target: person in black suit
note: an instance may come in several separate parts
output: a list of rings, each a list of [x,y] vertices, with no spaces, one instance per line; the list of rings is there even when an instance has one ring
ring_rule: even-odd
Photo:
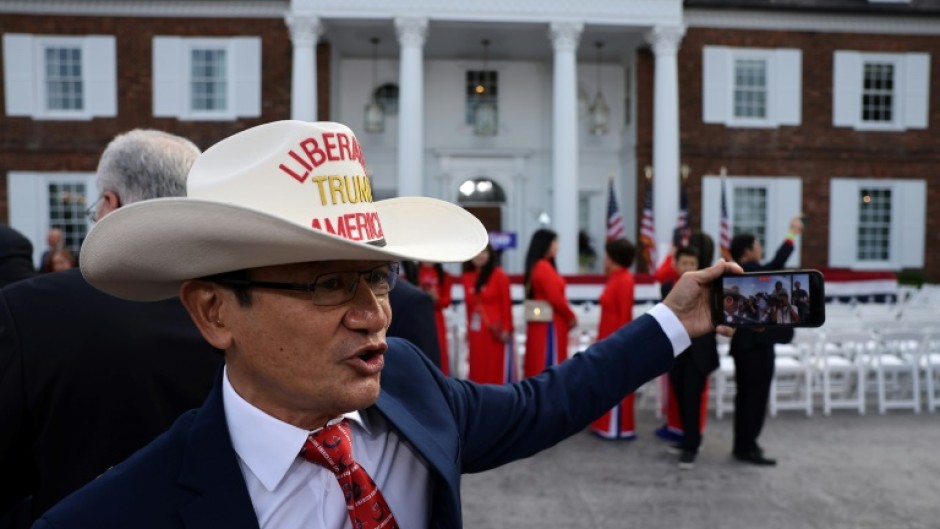
[[[435,321],[435,310],[434,302],[430,295],[405,279],[399,282],[396,288],[388,293],[393,316],[386,335],[407,339],[416,345],[431,361],[439,370],[441,366],[441,356]]]
[[[36,272],[32,262],[32,244],[18,231],[4,224],[0,224],[0,287],[34,276]]]
[[[737,390],[735,398],[733,456],[739,461],[762,466],[776,466],[776,460],[766,457],[757,442],[765,420],[770,388],[774,373],[775,361],[774,344],[792,341],[793,329],[765,329],[761,331],[741,328],[735,332],[730,342],[730,354],[734,358]],[[762,265],[763,249],[760,241],[752,234],[738,234],[731,241],[730,249],[732,258],[747,272],[775,270],[782,269],[794,248],[794,239],[803,232],[802,216],[798,215],[790,221],[788,234],[771,261]]]
[[[222,358],[201,336],[178,299],[149,303],[130,302],[104,294],[87,283],[78,269],[51,274],[44,274],[0,290],[0,425],[0,465],[5,485],[0,488],[0,527],[26,527],[61,499],[120,462],[168,428],[185,411],[200,405],[210,390]],[[200,149],[185,139],[160,132],[136,130],[115,138],[104,152],[98,170],[98,186],[103,192],[96,215],[103,216],[124,204],[148,198],[183,194],[186,175]]]
[[[676,447],[679,452],[679,469],[692,469],[702,440],[701,429],[701,407],[703,391],[707,385],[709,374],[719,366],[716,333],[708,333],[701,336],[693,338],[690,346],[683,354],[678,356],[669,373],[670,384],[675,395],[683,431],[682,439]],[[708,235],[700,232],[692,236],[697,246],[686,246],[677,250],[674,258],[676,270],[680,277],[685,273],[705,268],[711,263],[714,250],[713,242]],[[669,284],[668,289],[673,285]]]

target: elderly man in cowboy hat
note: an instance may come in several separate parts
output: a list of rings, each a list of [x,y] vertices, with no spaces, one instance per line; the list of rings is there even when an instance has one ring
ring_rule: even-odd
[[[708,284],[722,273],[741,270],[728,262],[684,276],[663,303],[573,359],[532,378],[510,385],[483,385],[445,377],[411,343],[385,337],[391,317],[387,295],[398,279],[397,260],[465,261],[486,246],[487,232],[473,216],[453,204],[428,198],[399,198],[373,202],[362,153],[352,131],[339,124],[286,121],[257,126],[220,142],[198,158],[189,175],[187,198],[146,201],[121,208],[97,224],[86,239],[81,269],[93,285],[118,297],[154,301],[178,295],[208,342],[225,351],[225,366],[203,407],[184,416],[167,433],[45,514],[36,527],[215,527],[236,528],[350,527],[461,528],[460,474],[482,471],[532,455],[579,431],[644,382],[666,371],[693,336],[711,331]]]

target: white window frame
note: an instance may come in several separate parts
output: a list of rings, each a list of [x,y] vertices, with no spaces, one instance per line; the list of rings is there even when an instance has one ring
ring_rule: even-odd
[[[830,266],[862,270],[899,270],[905,268],[923,268],[926,236],[926,182],[922,180],[851,178],[831,178],[830,187],[830,213],[829,258]],[[887,189],[891,191],[891,217],[889,257],[886,261],[860,261],[857,257],[859,205],[857,200],[861,189]]]
[[[733,196],[735,187],[763,187],[766,191],[766,203],[765,236],[767,243],[764,249],[764,262],[771,259],[779,246],[785,239],[791,219],[802,210],[802,181],[801,177],[775,176],[766,177],[748,176],[727,176],[725,180],[726,203],[729,222],[733,222],[734,214]],[[711,236],[716,246],[715,251],[716,258],[720,255],[718,250],[720,227],[721,201],[721,176],[704,176],[702,186],[702,230]],[[794,268],[801,266],[801,239],[796,239],[793,252],[787,262],[785,267]]]
[[[24,116],[39,120],[88,120],[98,117],[116,117],[117,111],[116,41],[115,36],[105,35],[67,36],[20,34],[9,33],[3,36],[4,56],[4,73],[6,112],[7,116]],[[50,47],[63,48],[77,48],[81,50],[81,65],[83,92],[82,110],[48,109],[46,96],[47,92],[45,50]]]
[[[786,48],[742,48],[718,46],[704,46],[703,51],[703,88],[702,99],[704,123],[715,123],[737,128],[777,128],[781,126],[797,126],[801,124],[802,104],[802,50]],[[765,60],[767,68],[767,111],[765,119],[734,117],[735,64],[738,59]]]
[[[154,68],[153,83],[153,112],[155,117],[172,117],[187,121],[228,121],[243,117],[259,117],[261,113],[261,37],[193,37],[155,36],[153,40],[153,64]],[[191,109],[192,95],[192,52],[196,49],[222,49],[226,51],[227,109],[215,111],[195,110]]]
[[[48,190],[50,184],[57,183],[63,184],[78,182],[85,184],[87,208],[98,197],[100,192],[97,186],[96,174],[92,172],[44,172],[12,171],[8,174],[7,188],[9,209],[9,225],[24,235],[33,245],[33,261],[36,265],[47,245],[46,238],[48,231],[51,227]],[[86,219],[90,230],[91,225],[90,220]]]
[[[837,49],[833,57],[833,111],[832,122],[834,127],[848,127],[862,131],[903,131],[909,129],[926,129],[928,124],[930,85],[930,55],[926,53],[867,53]],[[864,64],[869,62],[892,63],[895,67],[892,122],[867,122],[862,120],[862,96],[864,76]]]

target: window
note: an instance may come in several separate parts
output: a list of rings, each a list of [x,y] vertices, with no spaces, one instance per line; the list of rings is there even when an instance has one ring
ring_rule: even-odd
[[[51,227],[58,227],[63,230],[65,247],[77,256],[82,242],[89,231],[89,223],[84,214],[86,208],[94,202],[95,197],[88,193],[86,183],[80,180],[70,180],[64,179],[59,181],[51,181],[46,186],[46,194],[48,198],[48,222]]]
[[[733,195],[732,206],[729,212],[732,236],[742,233],[752,233],[763,245],[767,245],[766,234],[767,212],[767,189],[763,186],[747,187],[742,185],[733,187]]]
[[[56,47],[50,46],[45,49],[45,58],[46,108],[50,110],[60,110],[65,111],[82,110],[84,105],[81,60],[81,47]]]
[[[210,112],[215,111],[224,111],[228,108],[226,62],[226,49],[206,49],[198,48],[191,50],[191,102],[190,109],[195,112],[202,111]]]
[[[735,61],[734,112],[734,118],[751,118],[764,119],[767,115],[767,69],[766,60],[758,59],[740,59]]]
[[[924,180],[908,180],[894,179],[888,180],[833,178],[831,184],[829,251],[830,265],[861,269],[885,269],[922,268],[924,264],[924,255],[926,215],[926,185]]]
[[[838,51],[834,54],[833,90],[833,126],[849,127],[859,130],[901,130],[926,128],[929,106],[930,55],[922,53],[891,54]]]
[[[858,197],[860,201],[857,236],[858,243],[857,250],[857,260],[862,261],[887,261],[890,256],[891,189],[870,189],[862,188]]]
[[[749,127],[774,128],[785,125],[799,125],[801,121],[801,51],[796,49],[770,49],[706,46],[703,50],[703,122],[708,123],[719,123],[731,127]]]
[[[261,107],[261,39],[256,37],[212,38],[193,38],[158,36],[153,41],[154,80],[153,112],[155,117],[175,117],[182,120],[233,120],[240,117],[259,117]]]
[[[84,210],[98,198],[98,191],[94,173],[65,173],[61,172],[41,173],[10,171],[8,178],[9,214],[10,225],[22,233],[32,242],[34,254],[34,263],[38,264],[39,259],[46,246],[46,236],[50,228],[55,227],[62,229],[66,247],[77,256],[84,239],[91,227],[90,221],[85,217]]]
[[[465,121],[467,125],[474,125],[477,107],[484,103],[488,103],[497,109],[498,77],[497,72],[492,70],[485,71],[467,71],[466,76],[466,92]]]
[[[893,122],[894,65],[890,63],[865,63],[864,68],[862,99],[862,122],[880,122],[889,123]]]
[[[61,36],[18,34],[11,33],[3,35],[4,59],[4,78],[7,116],[22,116],[46,120],[85,120],[97,117],[114,117],[117,112],[117,100],[115,38],[111,36]]]
[[[802,180],[797,177],[774,176],[762,177],[730,176],[725,179],[725,194],[732,236],[742,233],[752,233],[765,247],[765,260],[769,260],[778,247],[785,239],[791,218],[802,210]],[[702,229],[711,236],[717,245],[719,240],[721,207],[721,176],[704,176],[703,180],[702,199]],[[796,248],[787,263],[787,267],[798,267],[801,259],[798,238]]]

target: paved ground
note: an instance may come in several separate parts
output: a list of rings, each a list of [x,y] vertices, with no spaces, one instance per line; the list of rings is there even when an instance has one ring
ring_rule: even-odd
[[[650,411],[638,411],[638,441],[622,442],[600,440],[586,431],[534,457],[482,474],[463,477],[464,526],[470,529],[664,528],[777,529],[940,529],[940,413],[915,415],[909,412],[859,416],[850,412],[808,418],[797,412],[784,412],[767,422],[761,441],[768,455],[781,461],[776,468],[758,468],[731,460],[731,417],[717,420],[710,416],[702,450],[693,471],[680,471],[676,466],[676,458],[653,433],[660,423]]]

